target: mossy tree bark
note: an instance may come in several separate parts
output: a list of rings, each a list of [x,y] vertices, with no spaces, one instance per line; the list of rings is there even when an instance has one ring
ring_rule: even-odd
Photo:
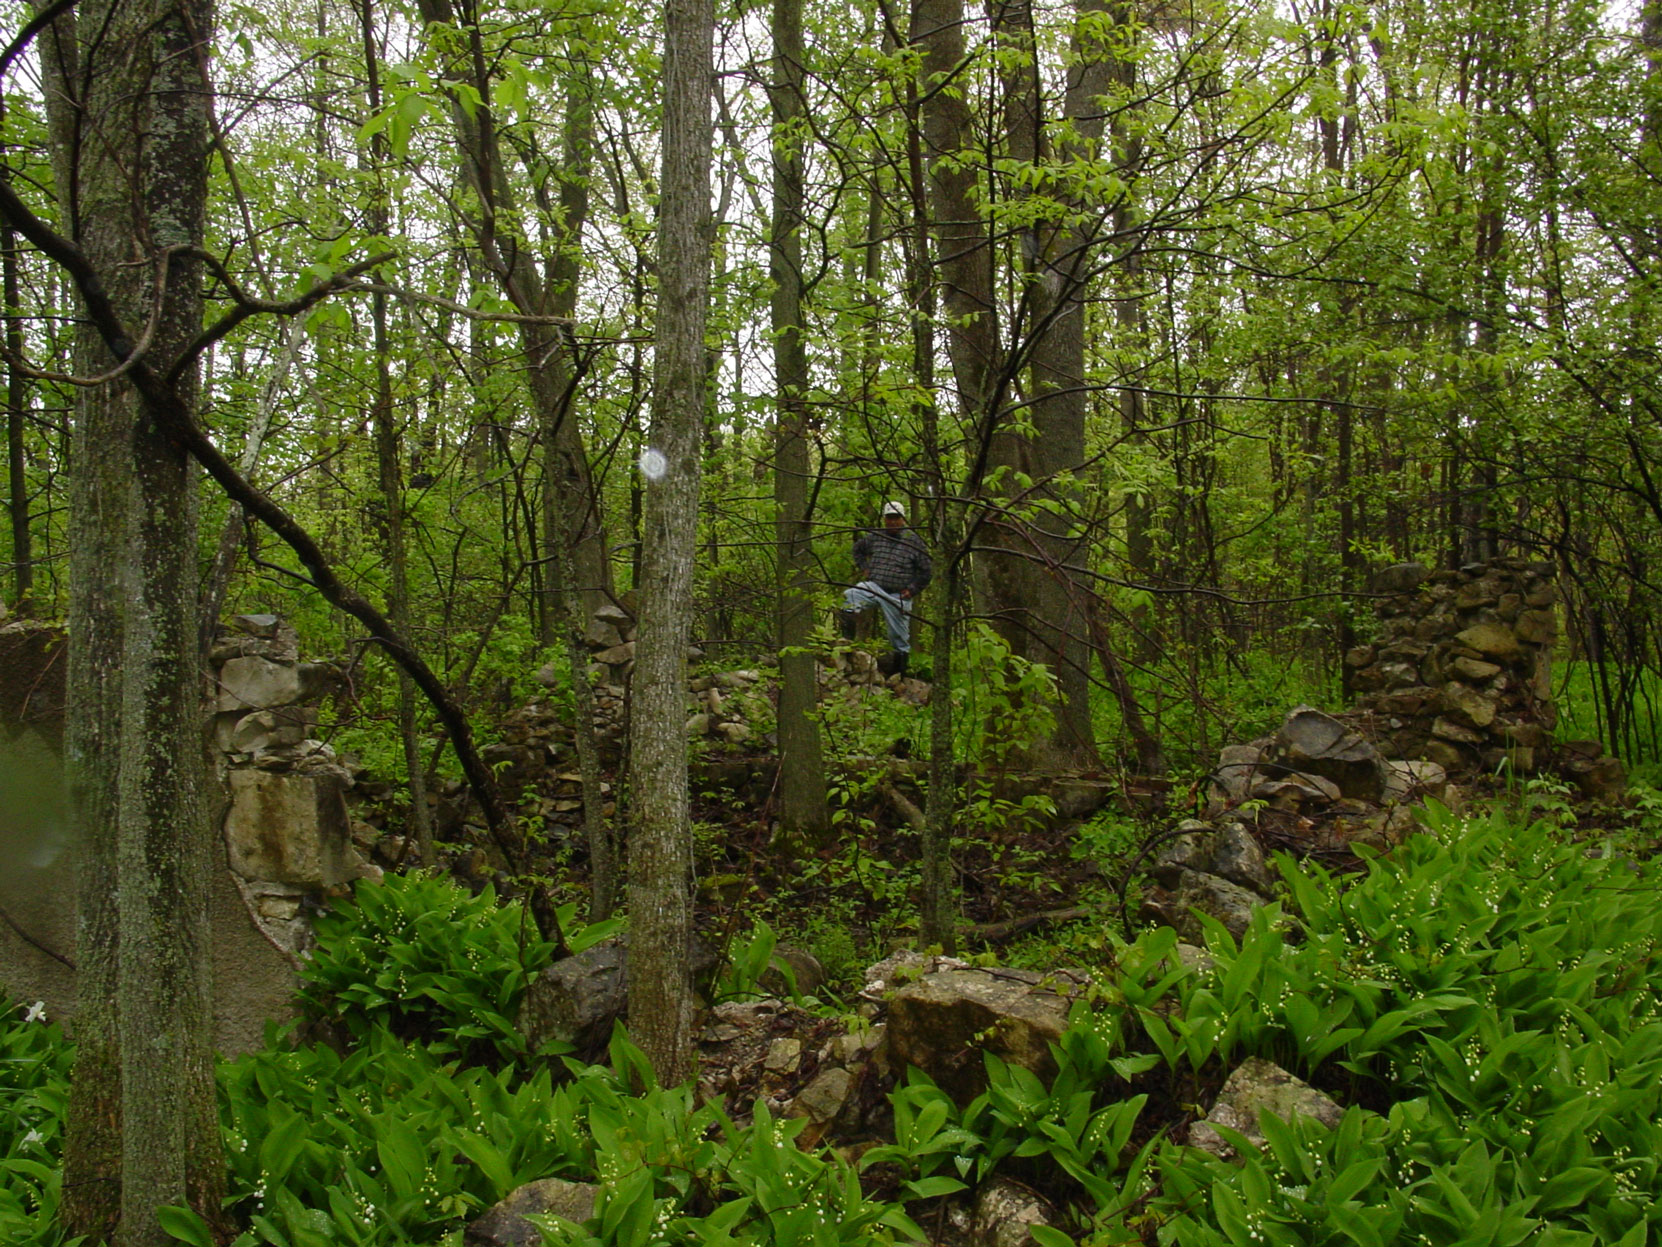
[[[75,526],[68,739],[72,780],[86,863],[80,900],[79,1058],[66,1164],[65,1228],[116,1242],[122,1247],[159,1247],[171,1241],[155,1215],[162,1205],[189,1204],[217,1224],[223,1176],[212,1075],[206,917],[210,844],[201,803],[204,753],[198,637],[194,467],[155,410],[119,375],[83,389],[76,416]],[[114,350],[90,324],[82,333],[76,359],[83,373],[103,374],[137,356],[169,380],[180,404],[194,408],[198,382],[191,348],[203,326],[199,265],[206,199],[208,134],[205,60],[213,22],[212,0],[91,0],[44,45],[64,219],[117,315],[143,333]]]

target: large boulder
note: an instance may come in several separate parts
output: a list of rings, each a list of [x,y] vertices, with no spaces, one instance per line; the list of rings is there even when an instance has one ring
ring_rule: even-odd
[[[1236,821],[1228,821],[1219,826],[1213,846],[1210,873],[1266,897],[1271,895],[1275,881],[1258,840],[1247,827]]]
[[[239,769],[229,772],[230,806],[223,823],[230,866],[243,879],[289,884],[312,891],[337,887],[362,874],[362,865],[351,844],[350,823],[344,797],[347,780],[343,772],[324,768],[301,774],[259,769]]]
[[[1260,1058],[1249,1058],[1230,1075],[1206,1119],[1190,1127],[1189,1143],[1227,1160],[1235,1157],[1234,1149],[1214,1127],[1220,1125],[1238,1132],[1257,1146],[1266,1143],[1259,1122],[1265,1112],[1287,1121],[1299,1116],[1312,1117],[1331,1129],[1337,1127],[1344,1111],[1336,1102],[1279,1067]]]
[[[290,705],[279,708],[255,711],[241,716],[226,714],[219,716],[222,727],[220,742],[226,752],[253,753],[297,745],[311,737],[317,721],[316,709],[310,706]]]
[[[1007,1062],[1027,1068],[1048,1082],[1057,1071],[1050,1049],[1066,1028],[1070,999],[1080,985],[1070,978],[1018,970],[966,968],[930,973],[891,995],[888,1007],[888,1032],[891,1060],[897,1072],[907,1065],[922,1070],[960,1103],[966,1103],[986,1087],[982,1051],[990,1051]]]
[[[528,985],[516,1023],[533,1050],[550,1041],[569,1043],[582,1054],[600,1051],[610,1039],[614,1022],[622,1016],[627,1003],[626,948],[621,938],[604,941],[548,967]]]
[[[1447,774],[1442,766],[1427,760],[1393,760],[1387,764],[1387,784],[1381,800],[1387,805],[1395,805],[1427,798],[1441,801],[1448,784]]]
[[[1504,666],[1523,657],[1524,651],[1517,634],[1511,627],[1499,622],[1486,622],[1476,624],[1461,631],[1454,638],[1457,643]]]
[[[1265,896],[1270,895],[1274,881],[1261,847],[1250,830],[1234,818],[1215,827],[1199,820],[1186,820],[1178,826],[1178,834],[1164,844],[1149,871],[1158,883],[1167,888],[1179,888],[1185,873],[1211,874]]]
[[[1273,808],[1296,812],[1312,806],[1319,807],[1332,804],[1345,798],[1339,785],[1323,776],[1307,772],[1286,772],[1279,777],[1263,778],[1256,782],[1251,789],[1251,797],[1264,801]]]
[[[1258,894],[1236,883],[1209,873],[1185,871],[1180,878],[1175,893],[1175,904],[1184,916],[1177,928],[1181,934],[1199,937],[1199,924],[1190,917],[1189,911],[1197,910],[1216,918],[1237,939],[1244,935],[1250,925],[1252,913],[1264,901]]]
[[[772,962],[759,978],[757,985],[759,989],[771,995],[782,997],[814,995],[825,983],[827,975],[820,961],[810,951],[789,945],[778,945],[774,950]]]
[[[1256,745],[1233,745],[1224,747],[1220,752],[1218,764],[1209,776],[1208,803],[1207,810],[1209,815],[1217,813],[1228,807],[1238,805],[1248,798],[1254,782],[1262,776],[1261,767],[1264,761],[1264,750]]]
[[[1479,729],[1488,727],[1495,719],[1498,708],[1498,698],[1492,694],[1487,694],[1458,681],[1451,681],[1444,686],[1441,695],[1441,708],[1457,722]]]
[[[1359,733],[1332,716],[1309,707],[1298,707],[1289,713],[1272,741],[1269,752],[1274,761],[1291,771],[1324,778],[1336,785],[1343,797],[1373,802],[1379,799],[1385,784],[1384,759],[1377,749]]]
[[[1206,822],[1190,819],[1180,823],[1174,835],[1161,846],[1150,868],[1150,874],[1162,887],[1175,888],[1183,871],[1209,871],[1216,834],[1214,828]]]
[[[832,1065],[823,1068],[794,1099],[784,1115],[789,1118],[807,1118],[807,1123],[797,1141],[800,1147],[812,1147],[819,1143],[849,1107],[857,1082],[856,1075],[843,1067]]]
[[[316,699],[326,693],[336,678],[336,670],[328,664],[276,662],[265,657],[249,655],[230,659],[220,668],[218,710],[223,713],[290,705]]]
[[[515,1024],[534,1050],[550,1040],[570,1044],[584,1055],[602,1052],[611,1037],[614,1022],[625,1015],[627,1004],[627,939],[618,935],[552,964],[528,984]],[[695,977],[709,972],[715,965],[715,955],[708,945],[695,937],[690,948],[691,970]]]
[[[1591,801],[1616,802],[1622,799],[1626,791],[1626,778],[1624,766],[1619,759],[1604,754],[1602,745],[1595,741],[1572,741],[1561,744],[1559,769]]]
[[[1392,594],[1410,593],[1419,588],[1426,580],[1430,574],[1429,569],[1422,563],[1405,563],[1391,566],[1380,571],[1374,578],[1374,587],[1377,592]]]

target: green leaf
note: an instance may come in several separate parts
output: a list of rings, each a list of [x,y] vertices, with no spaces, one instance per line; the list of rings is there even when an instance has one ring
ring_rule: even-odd
[[[1051,1226],[1040,1224],[1035,1224],[1028,1227],[1028,1233],[1036,1247],[1077,1247],[1074,1239]]]
[[[1547,1181],[1540,1190],[1535,1209],[1543,1213],[1579,1207],[1586,1202],[1588,1197],[1610,1177],[1605,1169],[1588,1166],[1579,1166],[1556,1175]]]
[[[1353,1199],[1371,1183],[1383,1166],[1383,1158],[1359,1160],[1343,1170],[1333,1179],[1327,1193],[1327,1201],[1330,1206],[1342,1204]]]
[[[174,1239],[190,1244],[194,1247],[217,1247],[205,1221],[192,1209],[182,1206],[162,1206],[155,1211],[162,1229]]]
[[[416,1132],[401,1120],[391,1119],[380,1123],[381,1134],[376,1143],[376,1151],[387,1180],[389,1192],[397,1199],[409,1198],[418,1194],[427,1171],[427,1159]]]
[[[502,1151],[489,1141],[470,1131],[450,1130],[446,1135],[462,1153],[479,1168],[495,1190],[497,1198],[505,1197],[516,1185],[513,1171]]]
[[[967,1189],[967,1184],[956,1179],[942,1175],[938,1175],[907,1182],[904,1185],[911,1198],[922,1199],[929,1199]]]

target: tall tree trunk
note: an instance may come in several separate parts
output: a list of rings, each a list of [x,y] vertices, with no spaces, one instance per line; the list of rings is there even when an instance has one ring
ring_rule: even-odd
[[[935,274],[939,282],[959,411],[985,434],[996,422],[1002,357],[992,284],[993,256],[986,225],[976,201],[977,160],[969,145],[973,142],[973,119],[962,89],[967,68],[963,0],[913,0],[910,43],[921,50],[923,156],[930,183],[930,220],[935,246]],[[979,482],[986,465],[984,460],[971,466],[972,483]]]
[[[801,0],[773,0],[774,65],[769,91],[775,125],[773,149],[773,217],[771,225],[772,317],[777,394],[774,477],[777,616],[777,638],[781,677],[778,712],[781,822],[788,831],[821,842],[831,833],[825,772],[817,720],[817,658],[808,649],[813,623],[807,387],[810,373],[803,335],[801,222],[803,210],[802,144],[806,141]]]
[[[957,902],[950,852],[958,805],[958,786],[952,712],[953,644],[962,587],[962,504],[952,495],[942,457],[934,361],[937,303],[930,240],[928,184],[924,164],[920,84],[913,78],[906,83],[908,213],[906,243],[906,285],[909,304],[917,310],[911,320],[912,373],[928,488],[930,541],[938,571],[923,598],[923,611],[931,620],[931,678],[937,691],[931,698],[929,776],[921,850],[920,936],[926,946],[938,944],[945,952],[956,952]]]
[[[120,439],[125,414],[106,388],[79,393],[72,430],[68,528],[69,572],[65,747],[71,816],[81,847],[78,875],[76,948],[77,1046],[68,1102],[60,1221],[66,1232],[100,1242],[114,1239],[121,1208],[121,1128],[118,984],[117,833],[123,620],[118,603],[127,507],[126,464]],[[60,215],[74,227],[78,176],[80,60],[74,11],[61,14],[41,36],[39,47]],[[79,375],[97,375],[109,355],[95,333],[85,329],[74,336],[71,366]]]
[[[559,547],[565,585],[557,589],[545,568],[541,644],[550,648],[574,627],[581,637],[590,616],[611,586],[598,509],[584,459],[574,463],[570,456],[583,454],[574,408],[576,376],[568,349],[549,355],[550,388],[558,393],[557,403],[539,406],[539,439],[542,445],[544,482],[541,539],[546,559]],[[585,62],[568,83],[555,244],[548,266],[547,306],[550,316],[571,318],[578,303],[582,233],[589,212],[589,181],[594,145],[593,77]],[[572,490],[581,487],[588,493],[589,512],[575,528],[571,522]],[[573,548],[573,536],[593,530],[591,548],[580,552]],[[581,673],[574,669],[573,680],[586,679],[586,662]],[[568,629],[557,626],[562,618],[572,619]],[[597,569],[593,562],[597,552],[604,563]],[[585,791],[585,801],[599,796]]]
[[[651,428],[641,467],[645,481],[638,633],[632,717],[631,753],[635,814],[630,844],[628,983],[630,1029],[663,1085],[677,1084],[692,1074],[692,1009],[689,961],[691,848],[685,721],[686,678],[706,387],[705,330],[709,300],[711,245],[709,188],[714,15],[711,0],[666,0],[663,80],[663,123],[658,258],[659,282]]]
[[[78,984],[83,1073],[94,1090],[71,1109],[93,1117],[73,1126],[66,1175],[104,1188],[64,1213],[95,1235],[109,1230],[110,1140],[119,1132],[119,1247],[159,1247],[171,1241],[155,1217],[161,1205],[188,1204],[218,1225],[223,1178],[212,1077],[206,911],[210,842],[203,816],[194,470],[187,453],[124,379],[83,391],[77,418],[76,549],[71,626],[70,764],[87,861],[78,951],[88,971]],[[207,106],[205,61],[214,18],[211,0],[96,0],[80,9],[80,30],[98,37],[79,49],[79,66],[60,58],[48,72],[50,106],[73,114],[54,119],[54,137],[68,144],[55,158],[75,239],[119,315],[131,326],[147,324],[146,360],[164,375],[177,366],[173,390],[187,410],[197,399],[195,362],[178,364],[203,325],[198,261],[176,250],[201,246],[206,198]],[[118,362],[91,328],[83,333],[76,362],[96,374]],[[104,1097],[110,1074],[86,1062],[119,1060],[119,1118]],[[99,118],[97,134],[75,132],[80,116]]]
[[[1032,240],[1033,270],[1030,279],[1031,369],[1033,398],[1032,477],[1055,507],[1042,509],[1033,522],[1033,541],[1044,562],[1031,564],[1027,657],[1047,663],[1058,682],[1057,724],[1045,760],[1064,766],[1093,766],[1099,763],[1089,702],[1089,658],[1092,613],[1086,586],[1079,582],[1075,569],[1084,553],[1078,471],[1085,458],[1085,427],[1089,401],[1085,364],[1085,292],[1095,275],[1094,251],[1101,227],[1082,202],[1070,202],[1074,224],[1047,230]],[[1105,125],[1104,100],[1118,75],[1130,69],[1111,52],[1112,36],[1104,36],[1101,20],[1108,11],[1106,0],[1079,0],[1063,103],[1064,136],[1055,156],[1062,164],[1097,160]],[[1026,91],[1038,99],[1036,70]],[[1044,159],[1043,147],[1034,146],[1034,159]],[[1023,40],[1031,47],[1030,17]]]

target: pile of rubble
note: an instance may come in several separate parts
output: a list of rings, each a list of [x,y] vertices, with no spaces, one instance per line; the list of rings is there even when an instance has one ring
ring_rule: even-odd
[[[822,694],[844,689],[846,696],[859,696],[877,688],[887,689],[898,699],[911,705],[920,706],[928,704],[932,686],[923,680],[898,674],[886,674],[881,670],[878,656],[869,650],[855,646],[836,646],[823,653],[818,671]]]
[[[1250,744],[1224,748],[1210,779],[1205,819],[1185,820],[1166,836],[1149,871],[1155,882],[1144,897],[1142,917],[1175,927],[1186,939],[1199,937],[1195,908],[1216,917],[1237,937],[1246,930],[1253,908],[1275,897],[1277,883],[1267,866],[1261,842],[1269,826],[1295,829],[1305,850],[1333,849],[1347,852],[1357,842],[1384,849],[1413,829],[1412,808],[1428,798],[1457,803],[1461,797],[1442,766],[1425,760],[1388,760],[1352,723],[1305,706],[1291,710],[1275,734]]]
[[[831,1143],[850,1162],[894,1134],[888,1094],[907,1068],[919,1068],[963,1105],[986,1088],[983,1050],[1050,1081],[1057,1073],[1052,1047],[1066,1030],[1070,1008],[1089,983],[1083,974],[971,966],[956,958],[903,952],[867,968],[855,1016],[829,1017],[776,997],[718,1002],[708,1013],[698,1037],[700,1096],[723,1101],[732,1120],[744,1125],[760,1102],[778,1117],[803,1121],[795,1145],[808,1148]],[[548,968],[530,987],[517,1023],[532,1046],[558,1039],[583,1051],[603,1045],[624,1005],[623,961],[617,944],[597,946]],[[942,1243],[999,1244],[1027,1241],[1028,1227],[1062,1219],[1039,1194],[1007,1178],[994,1178],[967,1195],[954,1197],[941,1209]],[[525,1215],[548,1211],[578,1221],[592,1216],[599,1189],[589,1184],[545,1180],[522,1188],[469,1227],[463,1242],[483,1247],[539,1242]],[[774,956],[791,964],[798,988],[811,987],[818,969],[806,953],[780,948]]]
[[[569,717],[553,698],[537,697],[499,719],[496,739],[482,751],[507,800],[556,831],[581,825],[582,795]],[[754,667],[727,670],[689,678],[686,733],[705,750],[706,765],[718,767],[718,759],[745,759],[754,750],[773,750],[777,695],[774,673]],[[604,764],[617,766],[627,748],[628,713],[638,634],[626,596],[622,604],[609,603],[595,612],[586,631],[597,749]],[[818,670],[821,696],[855,700],[882,694],[919,707],[928,703],[932,686],[924,680],[880,673],[875,655],[865,648],[836,646],[823,653]],[[393,784],[360,775],[357,838],[387,864],[400,859],[404,842],[398,836],[380,836],[377,826],[386,816],[374,807],[393,798]],[[441,839],[460,839],[463,825],[474,819],[465,785],[456,782],[433,794],[435,834]],[[566,686],[565,664],[548,663],[535,676],[550,691]],[[614,811],[609,799],[603,812],[608,818]],[[704,656],[695,646],[688,659]],[[605,783],[601,791],[610,798],[611,784]]]

